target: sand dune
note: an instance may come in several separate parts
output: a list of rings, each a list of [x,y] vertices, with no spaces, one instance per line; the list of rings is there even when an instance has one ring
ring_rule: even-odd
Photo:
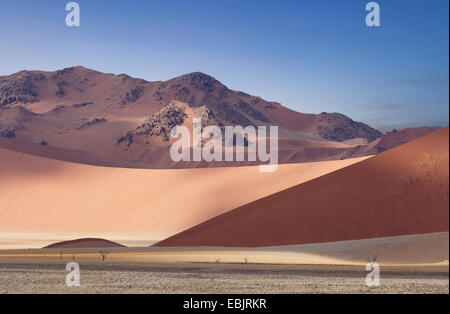
[[[385,150],[388,150],[407,143],[411,141],[431,133],[436,131],[440,128],[436,127],[418,127],[416,128],[407,128],[396,131],[389,133],[383,137],[378,139],[377,146]]]
[[[412,141],[426,135],[436,131],[440,129],[439,127],[419,127],[415,128],[407,128],[399,130],[395,130],[387,134],[381,138],[379,138],[371,142],[366,145],[358,146],[354,147],[351,151],[346,154],[346,156],[357,157],[371,155],[376,155],[387,150],[394,148]]]
[[[27,247],[41,247],[55,242],[85,237],[98,237],[105,238],[128,245],[138,244],[147,245],[175,234],[232,209],[290,187],[363,160],[366,158],[313,163],[281,165],[275,173],[260,173],[257,167],[168,170],[124,169],[91,166],[58,161],[0,149],[0,218],[0,248]]]
[[[69,248],[104,248],[121,247],[125,247],[122,245],[108,240],[96,238],[85,238],[83,239],[78,239],[69,241],[65,241],[52,244],[45,247],[44,248],[44,249]]]
[[[156,246],[210,246],[255,247],[288,245],[339,241],[449,231],[449,128],[447,127],[409,143],[346,168],[299,185],[261,199],[219,216],[161,242]]]

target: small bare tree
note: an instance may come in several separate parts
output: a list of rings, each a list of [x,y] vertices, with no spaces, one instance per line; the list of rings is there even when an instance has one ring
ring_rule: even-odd
[[[377,259],[377,256],[373,256],[375,255],[371,256],[368,260],[368,261],[371,265],[375,263]]]
[[[102,261],[105,261],[109,253],[108,251],[104,250],[100,250],[99,253],[101,257]]]

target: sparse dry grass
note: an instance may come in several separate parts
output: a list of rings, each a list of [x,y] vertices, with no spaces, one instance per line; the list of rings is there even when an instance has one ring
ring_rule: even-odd
[[[274,265],[195,263],[187,264],[132,264],[120,263],[110,264],[102,262],[94,263],[81,263],[81,286],[69,288],[65,286],[65,263],[10,263],[0,262],[0,293],[210,293],[219,294],[228,293],[232,294],[275,293],[449,293],[449,280],[448,273],[434,273],[391,271],[381,272],[381,287],[368,288],[363,281],[367,273],[362,268],[353,268],[325,266],[298,266]]]

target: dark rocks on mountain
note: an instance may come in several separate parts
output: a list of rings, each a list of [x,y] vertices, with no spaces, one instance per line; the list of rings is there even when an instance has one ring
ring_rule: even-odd
[[[56,81],[57,89],[54,93],[56,96],[61,97],[61,98],[65,96],[65,92],[64,87],[68,87],[70,85],[63,79],[63,75],[68,73],[65,71],[70,71],[68,70],[60,70],[51,76],[51,78],[55,83]]]
[[[202,127],[203,128],[210,125],[217,126],[221,128],[225,126],[223,122],[217,119],[213,112],[206,106],[202,106],[200,107],[196,107],[192,108],[192,110],[194,118],[196,118],[201,119]]]
[[[122,96],[120,97],[122,98],[121,105],[124,105],[128,103],[132,103],[137,101],[140,97],[144,90],[141,86],[135,87],[137,88],[132,89]]]
[[[244,147],[248,147],[250,142],[249,143],[248,138],[246,134],[243,138],[243,145]],[[232,143],[233,147],[237,146],[237,136],[235,133],[233,136]],[[229,143],[228,141],[227,146]]]
[[[177,99],[179,101],[187,103],[195,103],[195,97],[191,92],[189,88],[185,87],[180,87],[175,93],[175,99]]]
[[[272,104],[269,104],[264,107],[266,109],[276,109],[276,106]]]
[[[253,105],[255,105],[263,101],[260,97],[255,96],[251,96],[250,104],[251,103]]]
[[[93,102],[84,102],[82,103],[76,104],[72,104],[72,107],[77,108],[85,107],[89,105],[93,104]]]
[[[146,120],[135,130],[131,130],[117,140],[116,143],[120,144],[125,141],[129,147],[132,144],[135,136],[143,136],[147,137],[156,136],[160,136],[164,142],[169,141],[171,130],[176,126],[182,125],[186,121],[187,116],[185,109],[178,105],[177,102],[173,102],[166,106]],[[201,119],[202,127],[212,125],[221,127],[225,126],[222,121],[218,120],[210,109],[204,106],[190,108],[192,109],[193,117]]]
[[[58,75],[63,75],[71,73],[75,70],[75,67],[67,67],[69,68],[65,68],[61,70],[57,70],[55,74]]]
[[[39,101],[38,97],[38,93],[33,90],[35,86],[32,81],[42,81],[45,77],[41,74],[32,73],[26,72],[20,72],[13,76],[13,79],[6,84],[0,83],[0,106],[4,106],[17,103],[24,103],[22,104],[37,102]]]
[[[63,97],[65,96],[65,92],[63,88],[61,87],[60,87],[55,91],[55,95],[62,98]]]
[[[251,121],[238,111],[232,108],[232,107],[225,104],[218,104],[216,105],[212,105],[211,108],[212,112],[214,113],[217,118],[221,120],[231,124],[232,125],[236,125],[247,126],[252,124]]]
[[[193,72],[195,73],[190,73],[182,76],[176,79],[176,83],[175,81],[172,86],[175,87],[177,83],[182,82],[186,83],[190,86],[196,89],[206,92],[212,92],[216,83],[217,83],[221,84],[213,77],[200,72]]]
[[[9,128],[8,129],[2,130],[0,130],[0,137],[9,138],[14,138],[15,136],[14,130]]]
[[[30,103],[38,102],[38,99],[36,98],[32,98],[25,96],[13,96],[11,97],[7,97],[1,100],[0,103],[0,107],[17,103],[25,104]]]
[[[125,74],[119,74],[121,75],[117,75],[121,78],[121,82],[124,83],[130,80],[132,80],[132,79],[129,75]]]
[[[246,114],[252,118],[262,122],[269,123],[270,123],[270,120],[259,111],[255,110],[251,105],[243,101],[242,101],[238,103],[240,104],[235,105],[237,104],[233,105],[238,109]]]
[[[261,112],[255,109],[254,105],[262,100],[258,97],[254,97],[242,92],[234,92],[230,90],[224,85],[213,77],[203,73],[197,72],[187,74],[166,82],[161,83],[158,90],[158,96],[164,97],[165,94],[172,95],[172,99],[189,104],[192,108],[206,106],[208,107],[218,120],[228,125],[240,125],[244,126],[253,125],[258,123],[271,123],[270,119]],[[241,97],[246,99],[239,99]]]
[[[172,128],[178,125],[182,125],[184,121],[187,116],[183,110],[179,107],[173,104],[163,108],[157,113],[148,119],[140,126],[136,130],[136,135],[157,136],[161,136],[164,141],[168,141],[170,136],[170,132]]]
[[[56,113],[63,112],[66,108],[66,106],[62,105],[58,105],[58,106],[51,110],[50,112],[52,113]]]
[[[183,109],[172,103],[153,115],[142,124],[134,131],[129,131],[123,136],[118,139],[117,142],[119,145],[122,142],[127,141],[129,146],[133,141],[134,136],[161,136],[162,140],[167,142],[170,137],[170,131],[176,126],[183,124],[187,116]]]
[[[154,98],[158,101],[161,101],[163,98],[160,92],[158,91],[157,91],[153,93]]]
[[[53,75],[52,77],[58,87],[62,87],[69,86],[69,83],[68,83],[64,80],[61,78],[57,76]]]
[[[355,138],[366,138],[369,142],[383,136],[381,132],[363,123],[354,121],[345,115],[337,113],[321,113],[317,119],[320,124],[317,128],[317,132],[319,136],[327,140],[342,142],[343,141]]]
[[[123,142],[127,142],[127,146],[130,147],[133,142],[134,137],[135,133],[136,132],[129,130],[127,133],[116,140],[116,144],[121,144]]]
[[[158,87],[158,97],[161,97],[167,101],[171,101],[174,100],[186,103],[193,107],[206,105],[209,106],[224,101],[225,98],[230,95],[231,91],[229,89],[214,78],[208,75],[198,72],[194,72],[160,83]]]
[[[80,130],[88,128],[101,123],[107,122],[107,119],[103,118],[95,118],[90,121],[83,124],[79,127],[76,129]]]

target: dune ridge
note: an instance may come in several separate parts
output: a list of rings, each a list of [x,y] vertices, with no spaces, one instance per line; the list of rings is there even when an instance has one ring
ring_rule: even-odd
[[[341,241],[437,232],[448,232],[449,226],[449,128],[447,127],[414,141],[348,167],[263,198],[221,215],[158,243],[154,246],[208,246],[259,247]]]

